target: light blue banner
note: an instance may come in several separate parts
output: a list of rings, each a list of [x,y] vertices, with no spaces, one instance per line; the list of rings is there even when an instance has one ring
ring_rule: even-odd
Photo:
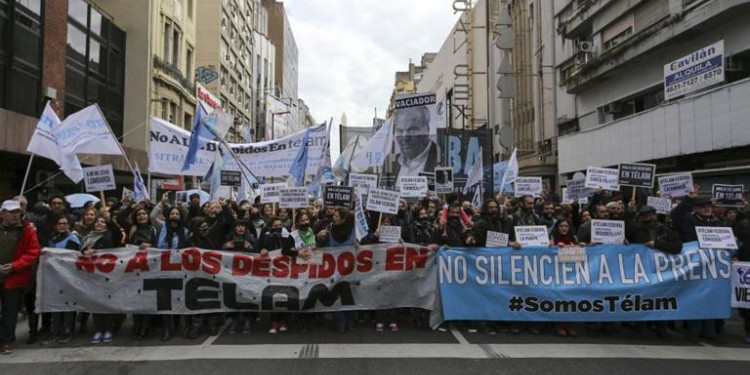
[[[619,321],[712,319],[729,318],[731,311],[731,251],[699,249],[697,242],[683,244],[683,251],[678,255],[671,255],[640,245],[601,245],[586,248],[587,261],[579,263],[559,263],[557,257],[558,249],[537,247],[515,250],[508,248],[453,248],[439,250],[438,267],[444,320],[564,321]]]

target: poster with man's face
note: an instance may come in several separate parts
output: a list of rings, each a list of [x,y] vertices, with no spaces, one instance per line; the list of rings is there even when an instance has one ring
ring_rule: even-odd
[[[434,172],[439,151],[437,141],[437,129],[440,118],[438,112],[435,94],[412,94],[395,97],[394,128],[394,135],[397,157],[394,166],[394,174],[396,179],[405,176],[418,176],[420,172]]]

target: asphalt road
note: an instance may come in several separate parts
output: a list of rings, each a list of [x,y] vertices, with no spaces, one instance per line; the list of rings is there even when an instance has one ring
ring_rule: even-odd
[[[333,329],[331,319],[321,319],[316,329],[305,332],[296,324],[292,324],[288,332],[271,335],[267,333],[268,324],[265,320],[255,323],[252,333],[230,335],[226,330],[226,322],[220,335],[210,336],[207,331],[195,341],[177,337],[165,343],[158,339],[158,334],[144,341],[133,341],[128,336],[130,326],[127,322],[112,344],[92,345],[88,343],[89,336],[79,334],[68,344],[24,345],[27,336],[25,321],[19,322],[18,339],[13,355],[0,356],[0,373],[4,374],[194,374],[272,373],[339,374],[381,374],[385,373],[438,374],[574,373],[579,374],[648,374],[737,373],[750,370],[750,346],[743,342],[742,322],[737,318],[727,321],[726,342],[690,342],[678,325],[667,340],[658,338],[654,333],[617,326],[612,333],[588,332],[579,324],[580,338],[558,338],[551,327],[544,327],[538,336],[525,332],[519,335],[469,333],[455,325],[447,332],[417,330],[401,317],[399,332],[374,332],[372,321],[362,321],[354,332],[339,334]]]

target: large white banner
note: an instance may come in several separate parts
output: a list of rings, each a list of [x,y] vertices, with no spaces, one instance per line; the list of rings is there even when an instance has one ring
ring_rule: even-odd
[[[89,257],[77,251],[45,248],[41,256],[37,280],[37,311],[45,312],[64,311],[80,311],[98,313],[189,314],[234,311],[261,311],[308,312],[383,309],[409,307],[432,309],[435,301],[437,283],[434,257],[435,253],[422,246],[407,244],[380,244],[369,246],[320,249],[322,261],[320,265],[302,264],[297,258],[280,255],[262,257],[258,255],[205,250],[194,248],[175,250],[120,248],[100,251]]]
[[[213,162],[216,149],[216,142],[211,142],[197,152],[196,163],[191,166],[189,170],[183,172],[182,168],[189,144],[190,132],[164,120],[152,117],[150,125],[149,140],[149,172],[158,173],[174,175],[204,176]],[[283,177],[288,175],[289,169],[301,146],[305,131],[301,131],[283,138],[271,141],[252,143],[230,144],[231,148],[238,157],[256,176],[273,177]],[[309,148],[307,171],[316,171],[329,136],[325,128],[325,124],[310,127]],[[239,170],[235,162],[224,166],[226,170]]]

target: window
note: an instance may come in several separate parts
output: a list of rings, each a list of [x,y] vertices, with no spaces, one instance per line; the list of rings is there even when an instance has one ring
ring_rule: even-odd
[[[183,127],[187,129],[188,128],[192,129],[193,121],[193,116],[189,113],[186,112],[184,115]]]
[[[178,108],[177,103],[171,102],[170,100],[169,105],[169,122],[173,123],[174,124],[179,125],[178,120],[177,114],[178,112]]]
[[[0,1],[0,88],[0,107],[35,117],[39,115],[42,103],[41,96],[42,45],[41,30],[41,12],[42,0],[16,0],[14,6],[12,1]]]
[[[125,43],[125,33],[99,12],[81,0],[70,0],[68,4],[68,16],[67,34],[65,107],[66,115],[72,114],[71,110],[79,109],[94,103],[99,105],[114,133],[119,136],[123,133],[124,101]]]
[[[192,64],[193,56],[194,52],[192,47],[188,45],[186,49],[186,55],[185,74],[189,81],[193,82],[192,81],[195,75],[193,71]]]
[[[180,57],[181,34],[179,30],[175,28],[173,34],[173,39],[172,41],[173,45],[172,52],[172,64],[179,67]]]
[[[166,22],[165,25],[163,37],[164,38],[163,43],[163,59],[166,61],[170,60],[169,59],[170,53],[170,38],[172,35],[171,22]]]

